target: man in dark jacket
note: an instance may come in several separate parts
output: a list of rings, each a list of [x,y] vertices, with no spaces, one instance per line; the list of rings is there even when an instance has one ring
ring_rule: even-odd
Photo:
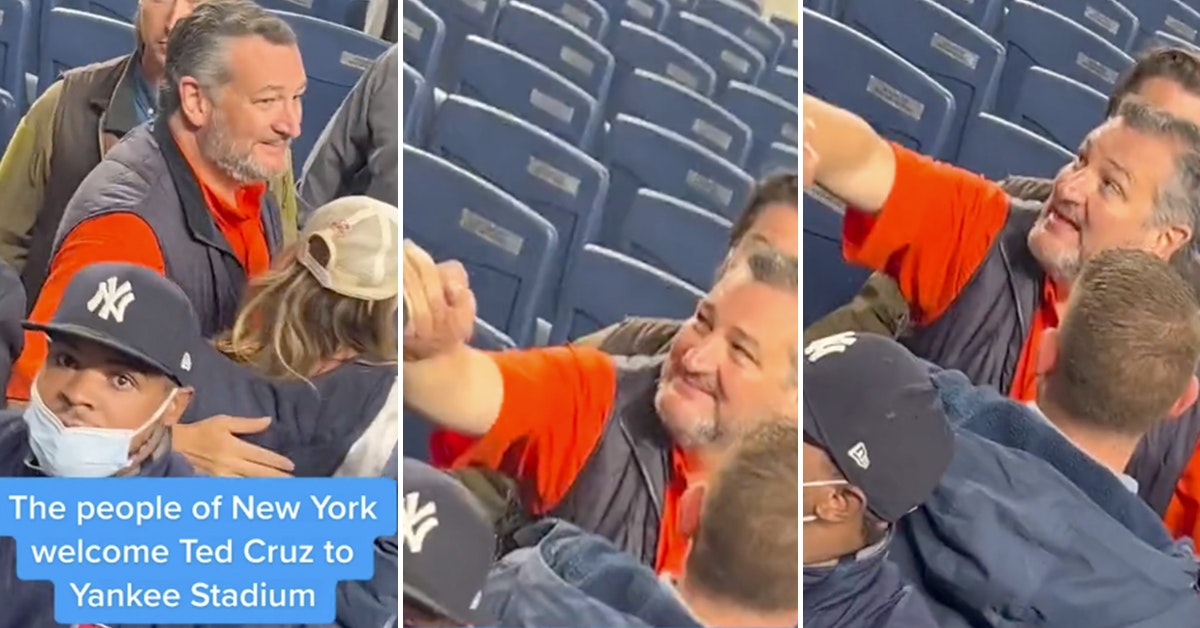
[[[948,421],[926,369],[894,341],[876,335],[847,333],[817,340],[806,346],[804,354],[804,626],[814,628],[918,628],[938,626],[922,598],[905,582],[896,566],[887,560],[894,525],[930,496],[953,457],[953,441]]]
[[[698,484],[689,491],[679,524],[693,539],[682,571],[661,576],[602,537],[586,533],[565,521],[549,519],[517,532],[520,548],[502,558],[489,576],[480,607],[496,617],[498,625],[520,627],[639,626],[795,626],[798,620],[798,567],[794,558],[798,550],[798,459],[799,431],[793,423],[767,423],[744,436],[728,453],[706,487]]]
[[[69,70],[34,101],[18,126],[0,161],[0,258],[21,274],[31,306],[36,300],[49,269],[56,232],[72,194],[87,175],[119,140],[139,125],[158,116],[158,92],[165,75],[168,35],[177,22],[192,12],[197,0],[140,0],[134,24],[137,34],[137,47],[132,54]],[[270,192],[279,206],[287,238],[294,234],[296,219],[296,200],[291,167],[270,180]]]

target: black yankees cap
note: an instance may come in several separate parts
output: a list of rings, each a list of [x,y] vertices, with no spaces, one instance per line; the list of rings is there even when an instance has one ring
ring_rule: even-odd
[[[953,457],[954,439],[946,413],[931,378],[929,367],[894,340],[873,334],[848,332],[813,341],[804,349],[803,424],[805,440],[825,451],[849,483],[864,492],[869,510],[883,521],[893,523],[922,504],[934,491]]]
[[[100,263],[87,266],[73,276],[51,320],[46,324],[25,320],[22,325],[27,329],[45,332],[51,336],[79,338],[103,345],[169,377],[180,385],[188,385],[192,367],[192,351],[204,341],[198,319],[187,296],[170,280],[145,267],[124,263]]]

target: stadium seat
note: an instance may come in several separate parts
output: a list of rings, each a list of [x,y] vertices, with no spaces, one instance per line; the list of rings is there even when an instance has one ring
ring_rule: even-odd
[[[667,18],[671,13],[671,5],[669,0],[598,0],[609,16],[610,24],[615,25],[627,22],[645,27],[654,31],[661,31]],[[605,42],[611,50],[611,37],[615,34],[615,30],[610,30],[609,40]]]
[[[301,136],[292,142],[292,156],[297,176],[310,151],[326,125],[367,68],[390,48],[388,43],[359,31],[312,16],[281,12],[277,14],[289,24],[296,34],[308,82],[304,98],[304,112]]]
[[[749,170],[757,170],[774,142],[781,142],[797,145],[799,141],[799,130],[795,127],[800,114],[796,105],[755,87],[739,83],[731,83],[720,102],[723,108],[749,125],[752,133],[751,147],[746,162]]]
[[[54,32],[54,37],[41,37],[42,47],[39,55],[40,67],[38,74],[38,95],[42,93],[66,70],[128,54],[136,39],[134,28],[131,24],[73,9],[55,8],[49,12],[43,25],[43,33]]]
[[[0,152],[6,149],[11,138],[14,132],[21,116],[21,109],[18,104],[13,95],[4,90],[0,90]]]
[[[798,102],[799,94],[799,81],[798,72],[795,68],[783,66],[776,66],[767,70],[763,75],[758,84],[760,88],[789,102]]]
[[[298,15],[313,16],[313,0],[255,0],[255,2],[264,8],[272,11],[293,13]]]
[[[413,411],[407,409],[403,410],[403,458],[430,462],[430,441],[433,431],[429,422]]]
[[[1149,39],[1144,39],[1140,49],[1145,50],[1162,47],[1175,47],[1192,51],[1193,53],[1200,54],[1200,45],[1190,43],[1181,39],[1177,36],[1164,32],[1160,30],[1155,32]]]
[[[470,343],[474,348],[490,351],[501,351],[515,348],[515,343],[507,336],[485,321],[480,319],[476,319],[474,331]]]
[[[582,89],[598,101],[603,102],[607,96],[612,77],[614,62],[612,54],[599,43],[562,19],[531,5],[513,0],[501,10],[493,39],[497,43],[504,45],[543,65]]]
[[[132,23],[136,17],[139,0],[74,0],[66,3],[60,2],[58,6],[64,6],[70,8],[77,8],[95,14],[125,22]],[[7,11],[4,16],[7,18]]]
[[[518,345],[526,345],[532,337],[537,307],[543,296],[557,244],[557,236],[553,226],[527,206],[483,179],[438,157],[409,146],[404,146],[404,176],[411,184],[404,186],[404,205],[410,209],[403,223],[404,235],[428,251],[435,260],[458,259],[468,271],[480,316],[513,339]]]
[[[804,0],[803,7],[829,17],[836,18],[840,16],[842,11],[841,4],[841,0]]]
[[[609,173],[601,164],[583,152],[529,123],[501,110],[455,95],[447,98],[439,107],[429,143],[430,151],[482,177],[526,205],[553,225],[559,238],[540,315],[548,320],[552,319],[565,268],[569,267],[597,228],[609,188]]]
[[[1104,119],[1107,106],[1107,98],[1099,92],[1083,84],[1045,69],[1036,67],[1031,69],[1019,93],[1015,104],[1007,119],[1050,140],[1069,151],[1075,151],[1080,145],[1085,136]]]
[[[804,92],[855,112],[869,122],[882,135],[914,150],[931,155],[944,155],[956,109],[954,98],[946,88],[891,50],[842,24],[806,9],[803,13],[805,46],[823,53],[827,59],[838,59],[837,63],[809,64],[804,73]]]
[[[677,39],[679,43],[702,59],[716,72],[717,78],[715,92],[718,96],[730,81],[737,81],[749,84],[756,84],[766,65],[763,55],[727,30],[708,20],[685,11],[669,20],[667,35]]]
[[[413,67],[403,64],[404,127],[403,136],[405,143],[421,147],[424,143],[426,122],[433,108],[433,101],[432,86]]]
[[[951,10],[976,26],[989,33],[998,33],[1005,16],[1006,0],[972,0],[965,2],[961,0],[935,0],[940,4]]]
[[[27,81],[25,69],[26,65],[25,57],[29,39],[31,35],[31,12],[28,0],[0,0],[0,88],[9,93],[10,97],[17,99],[17,107],[23,110],[26,99],[26,89]]]
[[[761,15],[763,11],[762,3],[758,0],[733,0],[737,3],[752,11],[757,15]],[[690,4],[689,0],[676,0],[676,4]]]
[[[1133,0],[1121,3],[1138,19],[1138,33],[1130,51],[1139,52],[1153,39],[1156,32],[1160,31],[1179,38],[1192,46],[1200,45],[1200,11],[1200,4],[1192,1],[1185,2],[1178,0]]]
[[[760,53],[768,64],[774,63],[784,43],[784,34],[776,27],[761,17],[761,11],[734,0],[695,0],[689,10],[694,14],[721,26],[742,41],[748,44]]]
[[[612,118],[624,114],[641,119],[679,134],[714,152],[740,168],[745,165],[751,142],[750,127],[743,121],[706,98],[664,77],[638,69],[624,84],[621,92],[613,95],[608,111]]]
[[[613,123],[605,143],[604,163],[609,169],[611,180],[609,195],[601,225],[599,243],[612,247],[618,241],[636,191],[643,188],[662,192],[733,220],[743,210],[754,186],[754,181],[747,173],[708,150],[680,135],[635,118],[619,115]]]
[[[502,0],[425,0],[427,6],[442,19],[446,27],[446,35],[443,46],[437,77],[434,81],[434,86],[446,91],[452,91],[458,72],[459,58],[468,37],[475,36],[486,39],[492,36],[500,9],[503,5]]]
[[[583,250],[577,263],[571,270],[548,343],[558,345],[619,322],[628,316],[645,316],[684,319],[693,315],[697,302],[705,296],[700,290],[645,263],[591,243]]]
[[[842,255],[841,234],[844,205],[820,189],[812,189],[804,192],[803,225],[803,267],[804,271],[803,292],[804,302],[803,323],[806,327],[832,311],[848,302],[859,290],[869,274],[867,270],[846,264]]]
[[[716,75],[713,69],[699,57],[665,36],[650,29],[627,22],[616,24],[609,48],[614,55],[616,66],[612,87],[613,93],[619,93],[625,80],[638,68],[666,77],[699,94],[711,98],[716,81]]]
[[[639,190],[634,199],[617,247],[618,251],[647,263],[705,291],[710,288],[717,268],[725,257],[732,227],[730,221],[703,209],[661,193],[649,190]]]
[[[799,43],[798,38],[791,38],[786,41],[777,61],[779,67],[786,67],[794,70],[798,69]]]
[[[1026,0],[1013,0],[1005,23],[1004,36],[1007,54],[1000,81],[993,113],[1006,118],[1011,114],[1022,85],[1032,67],[1039,66],[1067,76],[1106,94],[1111,93],[1120,75],[1135,63],[1133,59],[1111,43],[1063,16]]]
[[[1068,18],[1111,43],[1118,48],[1125,51],[1131,51],[1139,30],[1139,20],[1126,6],[1128,0],[1123,3],[1117,0],[1038,0],[1039,4]]]
[[[363,28],[369,0],[313,0],[313,15],[320,18],[342,25],[360,30]],[[407,11],[406,5],[402,11]]]
[[[444,43],[446,27],[442,19],[418,0],[404,0],[403,15],[403,61],[415,69],[430,82],[434,82],[439,75],[439,63]]]
[[[955,104],[954,117],[950,127],[950,135],[943,151],[933,156],[952,161],[959,150],[961,132],[967,120],[981,112],[989,110],[995,97],[1005,56],[1004,47],[981,29],[932,0],[889,0],[888,2],[872,3],[855,2],[850,5],[844,20],[847,25],[879,42],[911,63],[936,81],[953,95]]]
[[[785,40],[795,40],[799,38],[799,27],[797,23],[790,19],[779,15],[773,15],[769,18],[769,22],[777,28],[784,36]]]
[[[992,115],[983,113],[968,121],[963,137],[963,147],[957,163],[964,168],[980,174],[989,179],[998,181],[1012,175],[1051,178],[1066,164],[1073,160],[1073,154],[1052,142],[1012,123]]]
[[[798,147],[788,144],[776,142],[771,145],[767,152],[766,156],[760,165],[756,175],[760,180],[770,175],[781,172],[797,173],[799,169],[799,152]]]
[[[526,0],[528,4],[539,8],[564,20],[596,41],[604,41],[611,23],[607,10],[595,0]]]
[[[460,59],[458,92],[463,95],[509,112],[584,150],[590,150],[600,121],[598,102],[583,90],[535,61],[502,45],[471,35],[464,44]]]

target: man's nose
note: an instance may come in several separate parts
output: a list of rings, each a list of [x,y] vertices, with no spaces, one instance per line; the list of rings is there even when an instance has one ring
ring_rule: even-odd
[[[709,373],[715,371],[719,360],[719,343],[711,334],[686,351],[683,357],[683,365],[690,373]]]
[[[287,103],[273,124],[273,130],[281,136],[290,139],[295,139],[301,135],[302,111],[302,104],[300,99],[293,99]]]

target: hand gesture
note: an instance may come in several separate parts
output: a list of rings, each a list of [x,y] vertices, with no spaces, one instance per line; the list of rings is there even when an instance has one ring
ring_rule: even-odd
[[[404,333],[402,345],[405,361],[417,361],[435,357],[462,345],[469,341],[474,331],[476,304],[465,269],[456,260],[436,264],[428,253],[407,239],[404,243]]]

